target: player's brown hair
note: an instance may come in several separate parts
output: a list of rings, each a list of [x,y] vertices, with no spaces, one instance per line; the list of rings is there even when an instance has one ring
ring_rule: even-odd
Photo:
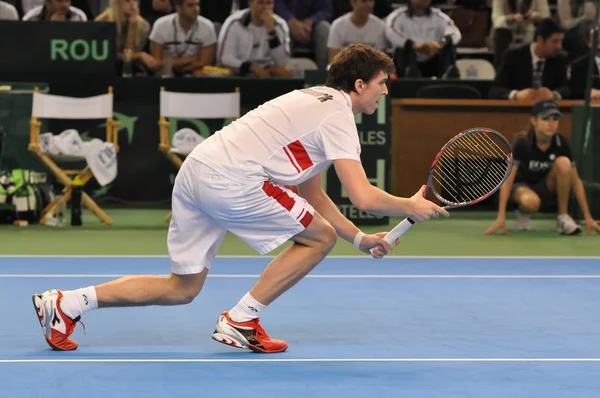
[[[348,93],[355,90],[355,84],[356,80],[361,79],[366,82],[370,81],[382,71],[388,75],[396,72],[394,63],[390,56],[380,50],[364,44],[351,44],[346,47],[333,58],[325,85]]]

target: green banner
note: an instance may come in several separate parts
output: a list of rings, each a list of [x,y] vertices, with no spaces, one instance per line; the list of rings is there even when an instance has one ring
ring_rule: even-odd
[[[49,21],[24,22],[20,21],[0,21],[0,53],[2,57],[0,64],[0,76],[31,75],[35,76],[70,75],[96,75],[105,78],[115,75],[116,67],[116,28],[114,23],[87,21],[89,22],[64,23]]]

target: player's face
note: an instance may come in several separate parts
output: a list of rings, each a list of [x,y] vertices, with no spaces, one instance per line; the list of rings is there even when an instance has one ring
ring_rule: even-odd
[[[552,137],[558,130],[559,124],[559,115],[552,115],[547,117],[541,118],[532,118],[532,122],[535,128],[537,134],[543,135],[548,137]]]
[[[370,114],[374,113],[378,106],[378,102],[383,95],[387,95],[388,91],[386,83],[388,78],[387,74],[381,71],[374,78],[367,82],[362,81],[358,86],[360,97],[360,111],[363,113]]]

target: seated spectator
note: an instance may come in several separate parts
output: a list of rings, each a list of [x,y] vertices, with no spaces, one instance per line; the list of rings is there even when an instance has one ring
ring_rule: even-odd
[[[569,200],[573,192],[584,216],[588,235],[593,231],[600,232],[600,228],[590,213],[583,184],[578,174],[572,154],[571,144],[558,130],[561,113],[556,103],[551,100],[541,100],[533,106],[530,124],[528,130],[518,136],[513,146],[514,165],[510,175],[500,190],[498,216],[492,226],[486,230],[484,234],[492,234],[499,230],[507,234],[506,219],[506,209],[509,201],[516,204],[517,230],[530,230],[529,216],[541,210],[557,212],[557,231],[563,235],[575,235],[581,233],[581,228],[568,213]]]
[[[493,0],[492,5],[492,36],[494,51],[494,64],[498,66],[506,49],[528,43],[534,41],[535,24],[542,19],[550,17],[550,12],[548,0]]]
[[[3,1],[0,1],[0,20],[19,20],[19,16],[16,8],[12,5]]]
[[[489,99],[529,100],[533,101],[543,99],[565,99],[569,97],[569,91],[567,75],[567,60],[562,51],[562,42],[564,35],[562,29],[552,19],[548,18],[539,22],[536,28],[534,43],[507,50],[504,55],[489,92]]]
[[[157,69],[161,64],[149,54],[143,51],[149,38],[150,26],[146,20],[139,15],[138,0],[110,0],[110,7],[97,17],[95,21],[102,22],[115,22],[117,31],[117,57],[121,63],[128,57],[125,53],[125,49],[131,50],[130,60],[133,64],[134,74],[136,71],[148,74],[145,68],[149,71]]]
[[[596,7],[595,2],[584,0],[558,0],[557,8],[560,24],[565,32],[565,37],[563,41],[563,47],[567,53],[568,58],[570,62],[586,54],[589,49],[588,44],[589,30],[592,26],[596,13]]]
[[[439,9],[431,7],[431,0],[410,0],[407,6],[399,7],[386,18],[386,35],[393,48],[398,77],[458,77],[458,72],[455,65],[456,57],[455,47],[460,41],[462,37],[460,32],[450,18]]]
[[[291,40],[291,46],[294,53],[296,48],[311,48],[314,55],[315,61],[319,68],[325,70],[328,64],[328,53],[327,44],[330,28],[330,21],[332,17],[332,7],[331,0],[275,0],[275,13],[283,18],[288,23]]]
[[[366,44],[379,49],[387,50],[389,46],[385,34],[385,24],[382,20],[371,14],[374,4],[374,0],[350,0],[352,7],[352,12],[346,14],[338,18],[332,23],[328,41],[329,55],[329,63],[333,57],[349,44],[357,43]]]
[[[284,20],[273,13],[273,0],[250,0],[248,9],[240,10],[229,17],[224,23],[219,36],[219,46],[217,61],[219,66],[231,69],[233,73],[242,76],[251,74],[260,77],[288,77],[293,74],[286,66],[290,58],[289,47],[290,40],[288,28]]]
[[[573,62],[571,68],[570,83],[571,99],[584,99],[589,67],[589,63],[591,54],[588,53]],[[592,102],[600,103],[600,80],[599,76],[600,72],[600,31],[598,36],[598,45],[595,54],[593,65],[593,71],[591,95]],[[593,29],[590,29],[588,34],[589,42],[589,46],[591,47],[593,35]]]
[[[87,16],[81,9],[71,6],[71,0],[45,0],[44,5],[34,7],[23,16],[23,21],[40,21],[44,20],[55,21],[77,21],[75,22],[87,21]]]
[[[216,36],[213,23],[200,15],[200,0],[175,0],[176,13],[159,18],[155,23],[150,34],[150,48],[152,56],[163,64],[164,68],[163,75],[169,75],[171,71],[178,76],[192,75],[202,76],[204,66],[213,65],[214,61],[216,44]]]

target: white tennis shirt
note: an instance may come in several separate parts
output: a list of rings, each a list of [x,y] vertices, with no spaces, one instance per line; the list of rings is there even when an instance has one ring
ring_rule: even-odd
[[[269,180],[282,185],[295,185],[305,181],[324,170],[335,159],[352,159],[360,162],[361,148],[349,94],[332,88],[319,86],[290,92],[265,103],[217,132],[196,147],[188,156],[200,161],[233,180],[246,183]]]

